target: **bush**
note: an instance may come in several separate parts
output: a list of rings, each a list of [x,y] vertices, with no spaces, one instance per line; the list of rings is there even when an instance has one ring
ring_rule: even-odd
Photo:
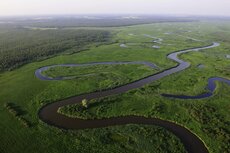
[[[82,105],[84,108],[88,108],[88,103],[87,99],[83,99],[82,101]]]
[[[30,127],[31,125],[31,123],[29,121],[22,117],[22,112],[24,111],[20,110],[20,108],[13,103],[5,103],[4,105],[8,111],[12,114],[13,114],[14,117],[21,122],[24,127]]]

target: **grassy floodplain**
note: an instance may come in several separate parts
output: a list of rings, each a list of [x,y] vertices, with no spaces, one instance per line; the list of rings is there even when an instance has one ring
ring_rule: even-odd
[[[93,84],[95,90],[101,90],[109,88],[114,88],[114,87],[129,83],[139,79],[140,78],[148,76],[157,72],[158,72],[156,69],[149,67],[145,65],[136,64],[132,65],[126,64],[122,64],[120,65],[97,65],[93,66],[73,67],[57,67],[51,68],[43,72],[44,76],[47,76],[52,78],[56,78],[60,77],[68,79],[69,78],[73,78],[75,83],[76,82],[81,82],[81,84],[87,84],[92,86]]]
[[[92,45],[91,49],[86,51],[70,55],[61,55],[45,60],[28,64],[9,72],[2,72],[0,75],[0,100],[1,138],[0,151],[5,152],[68,152],[112,152],[185,152],[185,151],[179,139],[169,132],[162,128],[153,126],[133,125],[119,126],[96,129],[90,129],[75,131],[61,130],[57,128],[49,126],[39,120],[37,114],[39,109],[45,104],[69,97],[98,90],[98,86],[89,81],[82,81],[77,79],[61,81],[42,81],[37,79],[34,75],[35,70],[41,67],[54,64],[98,62],[107,61],[146,61],[154,63],[162,70],[169,68],[177,64],[167,59],[166,55],[171,52],[188,48],[207,45],[212,41],[217,41],[221,43],[220,47],[199,52],[185,54],[180,57],[192,63],[191,67],[184,71],[165,78],[139,89],[133,90],[127,93],[119,95],[91,101],[88,109],[80,112],[72,111],[76,109],[77,105],[66,106],[60,109],[60,112],[73,117],[92,118],[99,118],[129,115],[140,115],[150,117],[157,117],[176,122],[188,128],[203,140],[211,153],[222,152],[228,152],[229,148],[230,132],[229,126],[230,118],[228,111],[230,107],[229,98],[230,87],[222,83],[218,83],[218,87],[214,96],[206,99],[198,100],[180,100],[164,98],[159,95],[162,93],[194,95],[204,92],[208,77],[218,76],[230,79],[230,60],[225,55],[229,54],[230,42],[229,32],[230,22],[213,23],[211,22],[189,22],[187,23],[164,23],[114,28],[106,28],[114,33],[113,39],[114,44],[98,46]],[[5,106],[6,103],[12,103],[23,113],[19,115],[30,123],[31,127],[25,127]],[[124,68],[130,71],[137,71],[137,67],[135,65],[115,68],[120,77],[124,74]],[[151,47],[154,45],[151,38],[145,35],[161,38],[163,39],[158,50]],[[131,79],[139,79],[143,77],[143,73],[139,72]],[[204,41],[196,41],[187,37],[193,37]],[[69,75],[76,75],[75,71],[68,71]],[[198,64],[203,64],[205,68],[197,68]],[[119,47],[122,43],[126,44],[127,48]],[[106,84],[101,88],[109,88],[110,84]],[[83,74],[84,71],[91,72],[86,69],[79,69]],[[112,75],[105,75],[108,79],[112,79]],[[99,79],[99,83],[103,82],[103,79]],[[130,77],[128,72],[125,77]],[[142,140],[144,134],[146,139]],[[97,75],[90,78],[97,78]],[[107,69],[113,69],[113,66]]]

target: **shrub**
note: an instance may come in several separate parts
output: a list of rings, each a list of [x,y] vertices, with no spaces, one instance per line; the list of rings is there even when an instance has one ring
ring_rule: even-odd
[[[82,101],[82,105],[84,108],[88,108],[88,103],[87,99],[83,99]]]
[[[32,126],[31,125],[29,121],[22,117],[22,115],[19,109],[16,109],[19,107],[17,106],[13,103],[5,103],[4,105],[8,111],[9,112],[12,114],[13,114],[14,117],[21,122],[23,126],[28,127]]]

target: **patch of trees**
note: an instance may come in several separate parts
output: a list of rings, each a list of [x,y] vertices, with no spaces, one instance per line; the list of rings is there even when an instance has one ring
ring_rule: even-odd
[[[1,33],[0,38],[0,71],[10,70],[29,62],[46,58],[52,55],[66,51],[71,49],[71,52],[75,52],[86,49],[87,45],[94,43],[98,44],[99,43],[104,43],[109,41],[110,36],[110,32],[103,30],[31,30],[19,28],[12,28],[5,31]]]
[[[24,112],[19,106],[17,106],[13,103],[5,103],[5,106],[8,111],[15,117],[16,117],[16,119],[20,121],[24,127],[31,127],[31,123],[26,119],[22,116],[25,114],[25,110]]]
[[[201,127],[203,132],[204,132],[211,137],[216,139],[220,142],[223,142],[220,150],[222,151],[220,152],[228,152],[230,145],[228,142],[230,142],[230,136],[229,121],[225,121],[227,120],[223,118],[225,117],[219,113],[217,109],[213,106],[205,104],[201,104],[203,105],[189,105],[189,111],[192,117],[202,125]]]

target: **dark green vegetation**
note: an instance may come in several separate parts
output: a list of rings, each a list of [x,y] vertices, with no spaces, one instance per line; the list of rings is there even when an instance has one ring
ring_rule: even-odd
[[[15,17],[9,18],[0,18],[0,21],[8,25],[12,25],[12,24],[21,27],[27,28],[32,27],[46,29],[52,28],[50,29],[59,28],[63,28],[82,27],[111,27],[126,26],[142,24],[156,23],[165,22],[188,22],[197,21],[197,19],[176,17],[158,16],[134,16],[130,15],[118,16],[114,15],[88,16],[80,16],[72,15],[74,16],[68,15],[70,16],[53,16],[31,17],[21,17],[13,18]]]
[[[80,146],[75,150],[78,152],[103,152],[107,153],[114,152],[124,153],[129,152],[134,152],[134,153],[146,151],[147,152],[167,152],[178,153],[176,152],[185,153],[184,148],[177,138],[167,131],[162,128],[151,126],[146,126],[129,125],[125,126],[118,126],[110,128],[105,128],[94,130],[96,129],[90,130],[86,130],[87,135],[79,134],[75,142]],[[92,143],[92,141],[98,142],[100,143]],[[85,147],[85,145],[89,146],[91,147]]]
[[[180,57],[192,63],[191,67],[184,71],[165,78],[142,88],[120,95],[89,101],[88,108],[78,110],[79,106],[68,106],[63,108],[63,113],[73,116],[79,116],[83,118],[99,118],[115,116],[129,115],[133,114],[150,117],[157,117],[176,122],[186,127],[199,136],[205,143],[211,153],[223,152],[227,153],[229,149],[229,127],[230,117],[228,112],[230,107],[229,98],[230,87],[222,83],[218,83],[218,88],[213,97],[201,100],[180,100],[164,98],[159,95],[163,93],[193,95],[204,92],[204,88],[207,83],[207,79],[212,76],[224,77],[229,79],[230,61],[225,55],[229,54],[230,42],[229,34],[230,28],[230,22],[222,22],[218,23],[210,22],[201,22],[197,23],[164,23],[107,29],[108,31],[118,33],[111,38],[119,43],[96,47],[92,46],[90,50],[70,55],[61,55],[45,60],[28,64],[9,72],[0,73],[0,132],[1,130],[0,138],[1,142],[0,147],[0,152],[6,153],[21,152],[25,153],[34,152],[47,152],[51,153],[64,152],[171,152],[184,152],[184,148],[180,141],[171,133],[162,128],[153,126],[133,125],[120,126],[97,129],[91,129],[76,131],[61,130],[57,128],[49,126],[40,121],[37,115],[38,111],[44,104],[49,103],[72,96],[94,91],[99,89],[90,81],[77,81],[78,79],[59,81],[41,81],[34,77],[34,73],[37,68],[49,65],[68,63],[83,63],[107,61],[148,61],[154,63],[159,66],[162,70],[176,65],[174,62],[167,60],[166,55],[170,52],[187,48],[206,45],[213,41],[217,41],[221,43],[220,47],[210,49],[195,53],[189,53]],[[4,105],[9,102],[14,102],[14,106],[26,112],[19,115],[21,117],[30,122],[31,126],[27,128],[12,115]],[[160,50],[151,48],[153,39],[142,35],[147,34],[163,39]],[[129,72],[123,77],[128,77],[132,71],[137,71],[138,69],[129,65],[123,69],[121,65],[113,71],[123,75],[125,69]],[[207,42],[194,41],[184,36],[194,37]],[[126,43],[128,47],[123,49],[118,45],[121,43]],[[137,72],[135,79],[143,77],[143,74]],[[201,69],[196,66],[201,63],[206,66]],[[41,30],[34,30],[35,33],[43,33]],[[106,75],[107,79],[112,79],[112,75]],[[44,33],[52,33],[52,30],[46,30]],[[5,29],[1,29],[1,35],[5,33]],[[97,74],[89,80],[97,79]],[[81,67],[81,71],[91,72],[88,70],[83,70]],[[172,34],[164,34],[167,32],[172,32]],[[71,74],[76,72],[70,70]],[[108,88],[109,84],[103,87]],[[78,112],[73,111],[75,108]]]
[[[25,111],[21,110],[21,108],[17,106],[13,103],[6,103],[5,106],[8,111],[17,119],[26,127],[30,127],[32,125],[28,122],[30,121],[28,121],[22,117],[21,116],[26,113]]]
[[[57,67],[51,68],[43,72],[44,75],[53,78],[63,77],[68,79],[69,78],[73,78],[75,83],[76,82],[80,84],[84,82],[86,83],[84,84],[94,85],[93,89],[103,90],[101,89],[112,88],[125,84],[139,79],[148,76],[157,72],[156,70],[147,66],[143,65],[134,64],[134,65],[123,64],[121,65],[98,65],[94,66],[72,67]]]
[[[109,41],[110,34],[108,31],[100,30],[50,30],[40,31],[17,28],[8,29],[7,27],[2,27],[1,31],[3,31],[0,35],[0,71],[6,70],[10,70],[17,67],[29,62],[36,60],[40,60],[48,57],[62,52],[66,52],[70,53],[75,52],[86,49],[90,44],[100,42],[101,43]]]

